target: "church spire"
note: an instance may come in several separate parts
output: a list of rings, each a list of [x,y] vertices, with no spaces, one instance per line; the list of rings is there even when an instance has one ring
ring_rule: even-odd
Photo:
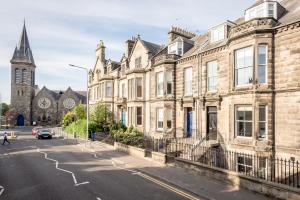
[[[13,57],[11,61],[12,62],[25,62],[29,63],[34,64],[34,61],[32,53],[30,48],[29,41],[27,34],[26,28],[25,19],[24,20],[23,29],[21,35],[19,39],[19,41],[15,49]]]
[[[18,45],[18,49],[26,50],[27,48],[30,49],[29,41],[28,38],[26,29],[25,18],[24,21],[22,33],[20,37]]]

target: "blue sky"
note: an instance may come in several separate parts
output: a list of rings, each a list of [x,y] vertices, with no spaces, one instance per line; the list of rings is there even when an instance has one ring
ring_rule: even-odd
[[[142,39],[159,44],[165,44],[167,40],[167,33],[172,25],[178,26],[198,34],[202,33],[209,28],[226,20],[234,20],[244,14],[244,10],[256,0],[183,0],[78,0],[13,0],[7,1],[1,0],[0,15],[0,91],[3,101],[9,103],[10,99],[10,60],[21,33],[23,20],[25,19],[30,43],[36,64],[36,83],[41,89],[44,85],[50,89],[65,90],[69,86],[76,90],[84,90],[86,78],[83,72],[68,67],[69,63],[93,68],[95,60],[95,48],[99,40],[103,40],[106,47],[106,57],[119,61],[124,51],[124,42],[132,36],[141,35]]]

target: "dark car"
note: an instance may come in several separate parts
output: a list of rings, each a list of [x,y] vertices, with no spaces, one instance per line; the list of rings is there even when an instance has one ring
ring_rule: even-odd
[[[40,139],[49,138],[47,139],[52,139],[52,135],[50,131],[45,129],[41,129],[37,131],[36,138]]]

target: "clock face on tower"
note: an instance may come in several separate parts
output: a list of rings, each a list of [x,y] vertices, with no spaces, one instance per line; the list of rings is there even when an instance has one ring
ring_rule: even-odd
[[[46,109],[50,107],[51,106],[51,102],[50,99],[43,97],[39,99],[38,102],[38,106],[42,109]]]
[[[71,98],[68,98],[64,100],[63,103],[64,107],[68,109],[72,109],[75,105],[75,100]]]

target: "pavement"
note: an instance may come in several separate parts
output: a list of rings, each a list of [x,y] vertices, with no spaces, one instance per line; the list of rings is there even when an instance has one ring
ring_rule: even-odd
[[[146,159],[137,158],[115,150],[112,146],[100,142],[96,142],[84,144],[79,144],[73,139],[63,139],[55,138],[51,140],[38,140],[31,136],[29,132],[23,131],[16,139],[12,139],[10,145],[0,146],[0,199],[11,200],[25,199],[36,200],[84,199],[109,200],[129,200],[184,199],[220,199],[225,200],[254,199],[259,200],[268,198],[262,195],[247,190],[241,189],[200,176],[191,171],[187,171],[181,168],[158,164]]]

